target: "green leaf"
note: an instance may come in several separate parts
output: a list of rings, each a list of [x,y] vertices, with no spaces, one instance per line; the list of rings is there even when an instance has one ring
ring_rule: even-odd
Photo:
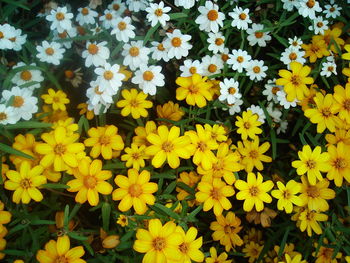
[[[37,220],[32,220],[30,224],[33,225],[53,225],[57,222],[50,220],[45,220],[35,219]]]
[[[151,37],[156,31],[158,29],[160,25],[159,21],[156,26],[150,28],[147,33],[145,37],[144,38],[143,45],[146,45],[148,41],[149,41]]]
[[[104,202],[101,209],[102,213],[103,229],[106,231],[110,230],[109,229],[110,218],[111,206],[109,203],[105,202],[105,204]]]
[[[278,257],[280,260],[285,247],[288,235],[291,229],[290,225],[288,228],[287,226],[287,228],[282,239],[278,253]]]
[[[88,238],[89,237],[83,236],[81,235],[76,232],[68,232],[68,234],[67,232],[68,236],[74,239],[82,241],[86,241]]]
[[[195,218],[198,213],[202,210],[203,206],[202,204],[200,205],[190,213],[187,217],[189,222],[193,222],[196,221],[196,218]]]
[[[165,214],[166,215],[176,220],[179,220],[180,219],[179,215],[169,208],[165,207],[165,206],[158,203],[155,203],[152,207],[152,209],[156,211],[157,213],[158,211],[159,210]],[[157,209],[154,209],[155,208]]]
[[[68,189],[69,187],[68,185],[55,183],[49,183],[41,185],[41,187],[53,189]]]
[[[171,20],[176,20],[178,19],[187,17],[188,15],[184,13],[171,13],[173,14],[169,14]]]
[[[0,151],[11,154],[23,157],[28,159],[32,160],[36,159],[34,157],[24,153],[9,146],[5,144],[1,143],[0,144]]]
[[[0,0],[0,2],[4,2],[15,7],[18,7],[29,11],[31,9],[26,5],[24,3],[28,2],[25,0],[20,1],[16,0],[18,1],[8,0]]]
[[[26,254],[26,252],[25,251],[10,249],[6,249],[2,251],[1,252],[7,255],[10,255],[18,257],[21,256],[25,256]]]
[[[32,121],[20,121],[22,122],[18,122],[15,124],[10,124],[3,127],[8,130],[17,129],[27,129],[44,128],[49,128],[53,125],[51,123],[47,123]]]
[[[68,203],[65,207],[64,212],[64,218],[63,222],[65,230],[68,230],[69,218],[69,206]]]

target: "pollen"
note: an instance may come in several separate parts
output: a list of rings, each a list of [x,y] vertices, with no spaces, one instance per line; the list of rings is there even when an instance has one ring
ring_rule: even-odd
[[[172,46],[176,47],[180,47],[182,43],[182,41],[179,37],[175,37],[171,40]]]
[[[139,48],[134,46],[129,49],[129,54],[133,57],[135,57],[139,55]]]
[[[214,64],[210,64],[208,67],[208,71],[211,73],[213,73],[217,71],[217,66]]]
[[[207,17],[210,21],[214,21],[218,19],[218,12],[215,10],[210,10],[207,15]]]
[[[152,71],[145,71],[143,74],[143,79],[146,81],[151,81],[154,77],[154,75]]]
[[[154,14],[159,17],[163,15],[163,10],[159,8],[155,10]]]
[[[129,194],[133,197],[139,197],[142,193],[142,189],[140,185],[138,184],[132,184],[132,186],[131,184],[129,188],[128,191],[129,189]]]
[[[106,80],[111,80],[113,77],[114,76],[112,72],[108,70],[109,71],[105,71],[103,75]]]
[[[64,154],[66,151],[66,146],[60,143],[58,144],[54,147],[54,150],[55,154],[60,155]]]
[[[84,184],[86,187],[87,188],[93,189],[97,185],[97,181],[95,177],[91,176],[86,176],[84,179]]]
[[[47,55],[52,56],[54,53],[54,49],[50,47],[46,49],[45,52]]]
[[[56,19],[59,21],[61,21],[65,19],[65,15],[61,12],[57,12],[59,13],[56,13]]]
[[[85,16],[89,14],[89,10],[87,8],[83,8],[81,11],[81,13]]]
[[[247,16],[245,13],[241,13],[239,16],[239,19],[244,20],[248,17]]]
[[[19,96],[15,96],[14,99],[12,106],[17,108],[22,106],[24,104],[24,100],[23,97]]]
[[[90,44],[88,47],[88,52],[93,55],[97,54],[99,49],[97,45],[95,44]]]
[[[118,29],[122,31],[126,29],[127,25],[125,22],[122,21],[118,23]]]
[[[25,81],[28,81],[32,79],[32,75],[30,71],[26,70],[24,71],[22,71],[20,75],[21,79]]]

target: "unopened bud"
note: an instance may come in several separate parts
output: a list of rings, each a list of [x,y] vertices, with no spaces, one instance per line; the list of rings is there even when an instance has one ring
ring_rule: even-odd
[[[120,242],[119,237],[118,235],[112,235],[108,236],[103,240],[102,245],[104,248],[109,249],[115,248],[115,247],[119,245]]]

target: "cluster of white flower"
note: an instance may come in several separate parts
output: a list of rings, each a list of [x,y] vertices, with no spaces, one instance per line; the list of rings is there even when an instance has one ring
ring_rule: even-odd
[[[14,27],[6,23],[7,24],[0,25],[0,50],[10,50],[19,51],[22,49],[22,45],[26,42],[27,35],[26,34],[22,34],[22,30],[21,29],[17,29]]]

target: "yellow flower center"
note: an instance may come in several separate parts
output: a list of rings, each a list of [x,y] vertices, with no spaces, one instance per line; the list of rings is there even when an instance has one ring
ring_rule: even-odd
[[[253,196],[257,196],[259,193],[260,192],[258,187],[254,186],[252,186],[249,190],[250,195]]]
[[[59,37],[62,38],[66,38],[67,36],[67,32],[65,31],[63,32],[58,34]]]
[[[95,94],[100,95],[104,93],[100,91],[99,90],[99,86],[96,86],[94,90]]]
[[[20,107],[24,104],[24,100],[23,97],[19,96],[15,96],[13,102],[12,106],[15,107]]]
[[[276,86],[275,86],[272,88],[272,92],[275,96],[279,90],[280,92],[280,88]]]
[[[140,159],[141,155],[138,153],[134,153],[130,156],[132,156],[132,159],[136,160]]]
[[[291,197],[291,192],[290,194],[289,190],[285,190],[283,193],[283,197],[286,199],[290,199]]]
[[[334,6],[333,8],[332,6],[329,10],[330,12],[334,12],[335,10]]]
[[[228,91],[230,92],[228,93],[232,95],[236,93],[236,89],[234,87],[230,87]]]
[[[239,19],[244,20],[248,17],[247,16],[245,13],[241,13],[239,16]]]
[[[237,60],[237,62],[241,63],[245,60],[244,59],[242,56],[238,56],[236,60]]]
[[[316,162],[313,160],[309,160],[306,162],[306,166],[310,169],[314,169],[316,166]]]
[[[56,13],[56,19],[59,21],[61,21],[65,19],[65,15],[61,12],[57,12],[59,13]]]
[[[3,112],[0,112],[0,121],[8,119],[7,118],[7,114]]]
[[[157,47],[158,50],[160,51],[164,51],[165,49],[162,43],[159,43]]]
[[[296,60],[297,56],[298,55],[294,52],[293,52],[289,54],[289,59],[292,60]]]
[[[208,71],[211,73],[213,73],[217,71],[217,66],[214,64],[210,64],[208,67]]]
[[[321,110],[321,114],[323,115],[323,117],[327,118],[332,116],[332,114],[329,108],[327,107],[328,108],[324,108]]]
[[[211,10],[207,13],[207,17],[210,21],[214,21],[218,19],[218,12],[215,10]]]
[[[259,154],[259,152],[255,150],[251,150],[253,151],[250,151],[249,156],[253,159],[254,159],[258,158]]]
[[[135,99],[131,99],[133,100],[130,100],[130,103],[131,107],[136,108],[138,108],[140,103]]]
[[[312,198],[316,198],[320,196],[320,194],[319,189],[315,186],[308,186],[308,188],[306,190],[307,195]]]
[[[54,263],[68,263],[68,261],[64,255],[60,256],[59,256],[55,259]]]
[[[22,71],[20,75],[21,79],[25,81],[29,81],[32,77],[32,75],[30,71],[26,70],[24,71]]]
[[[299,86],[301,84],[301,80],[299,76],[298,75],[294,75],[290,78],[292,79],[290,80],[293,85],[295,86]]]
[[[95,188],[96,184],[97,186],[97,181],[95,177],[91,176],[87,176],[83,179],[85,180],[83,181],[85,186],[88,188],[92,189]]]
[[[188,89],[191,94],[197,94],[199,90],[198,86],[196,85],[192,85],[188,87]]]
[[[310,0],[306,3],[307,7],[312,8],[314,7],[315,3],[315,1],[314,0]]]
[[[322,22],[319,22],[315,25],[318,25],[316,26],[320,28],[323,27],[324,24]]]
[[[0,39],[4,38],[4,36],[3,32],[0,31]]]
[[[251,127],[251,126],[250,122],[244,122],[244,124],[243,125],[245,129],[250,129]]]
[[[154,77],[154,75],[152,71],[145,71],[143,74],[143,79],[146,81],[151,81]]]
[[[260,68],[259,66],[255,66],[254,68],[253,66],[253,72],[257,74],[258,73],[259,73],[261,69]]]
[[[347,167],[347,163],[345,159],[343,158],[337,158],[334,162],[334,164],[333,164],[335,168],[339,169],[343,169]]]
[[[118,29],[122,31],[126,29],[127,25],[125,22],[122,21],[118,23]]]
[[[22,187],[20,188],[27,189],[31,187],[31,181],[28,179],[24,179],[20,181],[20,185]]]
[[[320,250],[320,255],[318,255],[324,257],[324,258],[329,260],[331,263],[333,254],[333,249],[331,248],[322,247]]]
[[[54,49],[50,47],[46,49],[45,52],[47,55],[52,56],[54,53]]]
[[[110,70],[106,71],[105,71],[103,76],[105,76],[103,77],[107,80],[111,80],[112,79],[114,75],[113,74]]]
[[[130,184],[128,191],[129,189],[129,194],[133,197],[137,197],[141,195],[142,193],[142,187],[138,184],[132,184],[131,186]]]
[[[171,42],[172,46],[176,47],[180,47],[182,43],[182,41],[179,37],[175,37],[173,38],[172,38]]]
[[[132,57],[135,57],[139,55],[139,48],[134,46],[130,48],[129,53]]]
[[[217,38],[215,41],[215,44],[219,46],[223,44],[224,42],[225,41],[221,38]]]
[[[88,47],[88,52],[93,55],[97,54],[99,49],[97,45],[95,44],[90,44]]]
[[[207,148],[207,144],[204,142],[202,141],[198,143],[197,147],[200,151],[204,152]]]
[[[152,243],[153,247],[156,251],[162,251],[166,246],[166,240],[162,237],[156,237],[153,241]]]
[[[81,12],[84,16],[89,14],[89,10],[87,8],[83,8],[81,11]]]
[[[344,109],[348,111],[350,111],[350,99],[346,99],[345,101],[344,99],[343,105]]]
[[[163,143],[162,146],[162,150],[165,152],[172,152],[174,148],[174,146],[171,142],[167,141]]]
[[[58,103],[60,102],[60,97],[56,96],[55,96],[51,99],[53,99],[53,102]]]
[[[64,154],[66,151],[66,146],[60,143],[58,144],[54,147],[54,150],[55,154],[60,155]]]
[[[180,249],[181,253],[186,254],[187,254],[187,253],[189,249],[188,244],[184,242],[183,243],[179,245],[179,251]]]
[[[264,34],[263,32],[255,32],[255,37],[258,38],[262,38]]]
[[[110,143],[110,137],[105,135],[102,135],[99,140],[100,144],[105,145],[111,144]]]
[[[196,74],[197,72],[197,68],[195,67],[191,67],[190,66],[189,71],[191,74]]]
[[[221,58],[225,63],[229,58],[228,54],[223,54],[222,53]]]
[[[116,12],[117,11],[120,9],[120,5],[118,4],[113,4],[113,8]]]
[[[160,9],[156,9],[154,13],[155,15],[159,17],[163,15],[163,10],[159,8]]]
[[[219,189],[218,189],[214,187],[213,188],[211,191],[211,195],[209,195],[213,198],[211,199],[218,200],[219,200],[220,196],[220,192]]]
[[[106,19],[108,20],[112,20],[113,17],[111,13],[107,13],[105,16]]]

